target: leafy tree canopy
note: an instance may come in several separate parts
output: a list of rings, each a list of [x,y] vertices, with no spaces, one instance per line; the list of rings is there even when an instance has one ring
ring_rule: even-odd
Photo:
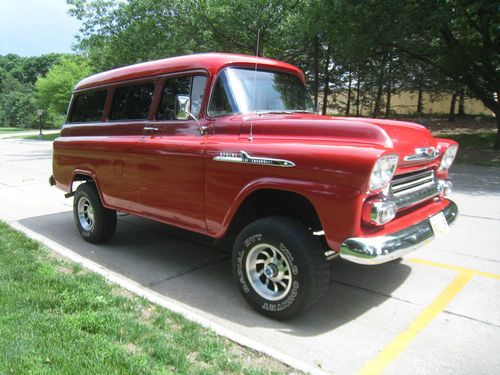
[[[65,114],[72,91],[76,83],[93,72],[85,60],[79,57],[74,56],[72,57],[64,57],[49,70],[47,74],[43,77],[38,78],[36,85],[38,103],[50,113],[56,115],[61,115]]]

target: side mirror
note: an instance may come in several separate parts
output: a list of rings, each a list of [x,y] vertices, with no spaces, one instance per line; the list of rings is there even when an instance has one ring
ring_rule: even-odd
[[[190,97],[186,95],[176,95],[175,116],[176,120],[185,120],[189,118],[190,116]]]

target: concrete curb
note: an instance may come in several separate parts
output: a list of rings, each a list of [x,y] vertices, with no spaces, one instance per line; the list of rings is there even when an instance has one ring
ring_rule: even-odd
[[[109,281],[122,287],[135,294],[144,298],[153,303],[180,314],[189,320],[197,323],[221,336],[225,337],[238,344],[267,355],[295,369],[314,375],[323,375],[329,373],[305,363],[297,359],[249,338],[232,331],[225,327],[216,323],[212,322],[181,303],[158,293],[143,286],[136,282],[93,261],[88,259],[48,238],[33,231],[23,226],[20,222],[15,221],[9,223],[13,228],[25,234],[32,239],[42,243],[50,249],[68,259],[81,265],[85,268],[101,275]]]

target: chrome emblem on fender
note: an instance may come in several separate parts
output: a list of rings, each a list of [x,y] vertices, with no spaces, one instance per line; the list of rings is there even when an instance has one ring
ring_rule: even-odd
[[[416,148],[415,150],[415,154],[404,157],[405,162],[406,161],[417,161],[428,160],[432,160],[438,157],[441,154],[434,148],[436,147],[422,147],[420,148]]]
[[[253,157],[243,150],[238,153],[229,153],[223,152],[213,158],[213,160],[218,161],[237,163],[248,164],[255,164],[272,166],[283,167],[293,167],[296,165],[292,162],[287,160],[263,157]]]

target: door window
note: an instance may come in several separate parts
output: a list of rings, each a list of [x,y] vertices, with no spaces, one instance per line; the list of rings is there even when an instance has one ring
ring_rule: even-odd
[[[176,120],[176,109],[177,97],[178,95],[190,97],[190,112],[197,117],[200,112],[205,90],[206,80],[206,76],[196,75],[195,76],[177,77],[166,80],[159,107],[156,116],[156,120],[164,120],[168,121],[172,120]]]

